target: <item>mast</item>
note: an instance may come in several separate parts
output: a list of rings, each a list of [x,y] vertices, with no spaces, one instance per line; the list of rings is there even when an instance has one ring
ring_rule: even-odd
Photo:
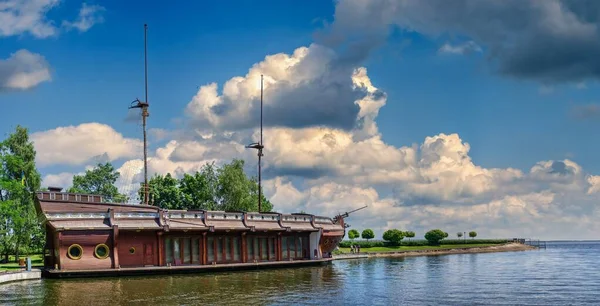
[[[246,148],[252,148],[258,150],[258,212],[261,212],[262,193],[261,180],[261,159],[263,155],[262,149],[264,148],[263,143],[263,76],[261,73],[261,89],[260,112],[260,142],[251,144],[246,146]]]
[[[142,112],[141,112],[143,128],[143,143],[144,173],[144,182],[143,186],[144,192],[143,204],[148,205],[148,199],[149,201],[148,192],[148,186],[147,163],[147,142],[146,119],[149,115],[148,108],[149,107],[148,100],[148,88],[147,65],[147,24],[144,24],[144,64],[145,86],[145,101],[143,102],[138,99],[134,100],[129,108],[141,108]],[[133,103],[137,103],[134,106]]]

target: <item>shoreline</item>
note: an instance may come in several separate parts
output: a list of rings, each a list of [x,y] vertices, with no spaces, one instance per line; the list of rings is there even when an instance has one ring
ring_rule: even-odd
[[[334,255],[334,259],[339,256],[339,259],[383,257],[405,257],[424,256],[445,255],[458,254],[481,253],[510,252],[534,250],[538,249],[537,247],[516,243],[508,243],[504,244],[484,247],[460,248],[441,249],[439,250],[434,249],[420,250],[395,251],[385,252],[362,252],[358,254],[352,254]]]

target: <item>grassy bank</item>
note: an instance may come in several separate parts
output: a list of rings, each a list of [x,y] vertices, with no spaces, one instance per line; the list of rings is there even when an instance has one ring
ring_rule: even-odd
[[[479,244],[467,244],[463,245],[449,244],[444,244],[437,246],[399,246],[379,247],[361,248],[361,253],[382,252],[416,251],[431,250],[436,250],[459,249],[474,248],[495,246],[499,244],[495,243],[481,243]],[[341,253],[351,253],[349,248],[340,248]]]
[[[9,263],[6,263],[0,264],[0,273],[9,271],[18,271],[22,269],[24,269],[18,265],[19,264],[14,262],[15,260],[15,256],[9,256]],[[30,257],[32,262],[32,267],[39,267],[43,266],[43,261],[41,253],[36,255],[22,256],[19,257],[22,258]]]

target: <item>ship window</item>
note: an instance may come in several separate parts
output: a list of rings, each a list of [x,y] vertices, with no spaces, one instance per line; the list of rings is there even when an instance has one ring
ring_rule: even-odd
[[[135,254],[135,247],[130,247],[129,250],[130,255],[131,254]]]
[[[82,247],[78,244],[72,244],[68,249],[67,253],[69,258],[73,259],[74,260],[78,260],[81,258],[83,251]]]
[[[95,247],[95,251],[94,252],[96,257],[100,259],[104,259],[108,257],[109,255],[109,249],[107,245],[103,244],[99,244]]]

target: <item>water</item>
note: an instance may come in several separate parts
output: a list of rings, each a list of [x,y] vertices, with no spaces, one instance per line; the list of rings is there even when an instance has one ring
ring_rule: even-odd
[[[0,305],[108,305],[122,304],[135,305],[236,305],[349,305],[356,304],[379,305],[600,305],[600,268],[598,264],[600,242],[548,243],[547,249],[519,252],[450,255],[403,258],[384,258],[336,261],[330,265],[316,267],[195,275],[62,280],[44,280],[15,283],[0,286]]]

